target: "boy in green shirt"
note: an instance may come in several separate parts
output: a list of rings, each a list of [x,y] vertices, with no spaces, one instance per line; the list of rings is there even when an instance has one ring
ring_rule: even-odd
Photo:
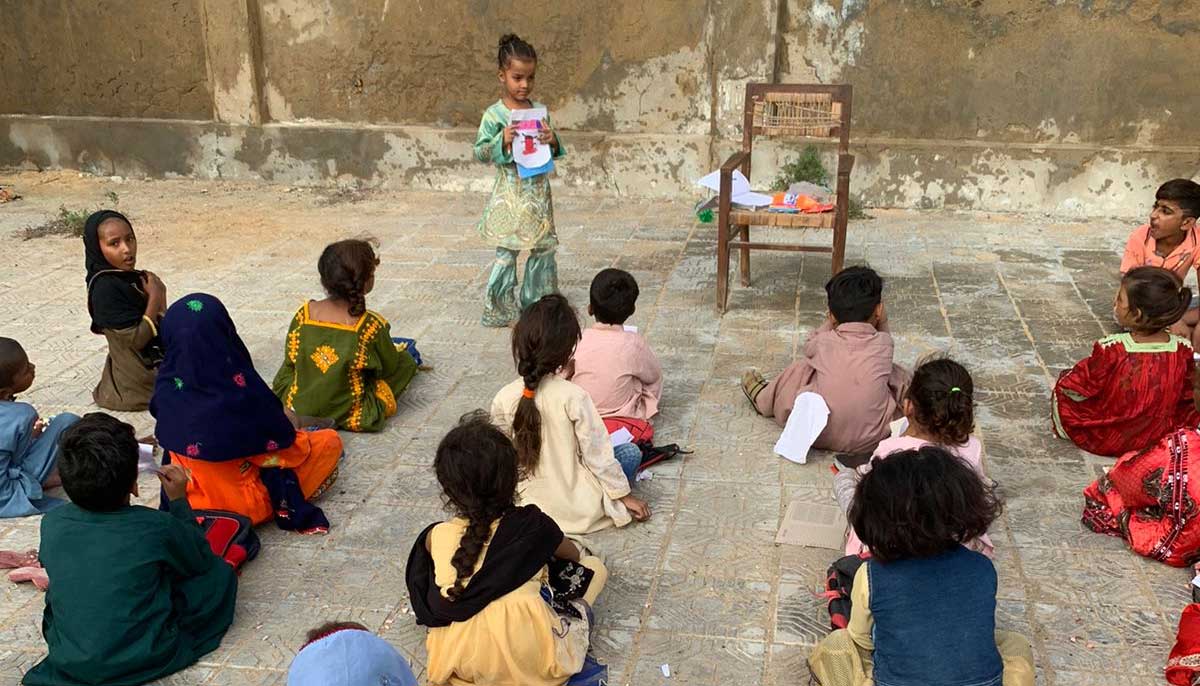
[[[233,618],[237,579],[234,569],[213,553],[186,500],[187,475],[176,465],[165,466],[159,476],[169,504],[169,513],[130,504],[130,495],[137,495],[138,446],[131,426],[105,413],[90,413],[61,435],[59,468],[64,488],[72,501],[45,515],[41,529],[40,559],[51,580],[43,620],[43,632],[50,654],[26,673],[22,682],[29,686],[64,686],[85,685],[131,686],[156,680],[189,666],[219,645]]]

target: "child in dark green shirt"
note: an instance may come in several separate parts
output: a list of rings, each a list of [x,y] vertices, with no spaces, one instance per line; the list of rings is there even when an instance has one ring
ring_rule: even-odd
[[[237,579],[234,569],[213,554],[186,500],[187,475],[176,465],[165,466],[159,476],[169,504],[169,513],[130,504],[130,495],[137,495],[138,446],[131,426],[104,413],[87,414],[62,435],[59,467],[64,489],[73,501],[48,513],[42,521],[40,559],[50,578],[42,629],[50,654],[24,675],[24,685],[65,686],[84,685],[131,686],[155,680],[187,667],[217,647],[233,619]]]

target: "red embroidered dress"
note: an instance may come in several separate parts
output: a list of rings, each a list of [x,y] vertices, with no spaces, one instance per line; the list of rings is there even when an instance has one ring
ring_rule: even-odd
[[[1200,433],[1190,428],[1172,432],[1151,447],[1123,455],[1106,475],[1084,490],[1085,502],[1082,521],[1096,532],[1125,538],[1138,554],[1176,566],[1186,566],[1200,560],[1200,438]]]
[[[1061,438],[1069,438],[1079,447],[1096,455],[1115,456],[1151,446],[1173,429],[1180,427],[1195,428],[1200,424],[1200,414],[1194,406],[1192,383],[1194,364],[1192,347],[1185,339],[1172,335],[1169,341],[1160,343],[1136,343],[1129,333],[1119,333],[1099,340],[1094,345],[1092,354],[1061,374],[1053,392],[1052,409],[1055,433]]]

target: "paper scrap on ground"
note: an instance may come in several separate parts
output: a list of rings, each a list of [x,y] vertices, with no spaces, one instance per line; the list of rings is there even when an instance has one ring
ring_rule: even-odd
[[[155,450],[153,446],[148,444],[139,443],[138,473],[159,473],[160,469],[155,456]]]
[[[731,203],[752,207],[769,206],[772,200],[772,196],[754,192],[751,190],[749,181],[740,170],[734,170],[732,174],[731,189]],[[718,170],[705,175],[696,183],[717,193],[720,193],[720,171]]]
[[[664,664],[661,666],[661,670],[664,677],[670,678],[671,672],[669,664]]]
[[[623,327],[624,331],[628,332],[637,333],[638,331],[638,327],[633,325],[624,325]]]
[[[840,507],[813,503],[795,499],[789,504],[775,539],[776,544],[783,544],[822,548],[840,551],[844,549],[846,539],[847,523]]]
[[[820,395],[810,392],[803,392],[798,395],[791,414],[781,434],[774,447],[774,452],[787,460],[800,464],[806,464],[808,451],[827,425],[829,410],[827,404]]]
[[[653,479],[653,473],[647,469],[643,470],[638,472],[635,477],[635,481],[639,482]]]
[[[609,435],[613,447],[615,447],[633,442],[633,435],[625,428],[623,427]]]

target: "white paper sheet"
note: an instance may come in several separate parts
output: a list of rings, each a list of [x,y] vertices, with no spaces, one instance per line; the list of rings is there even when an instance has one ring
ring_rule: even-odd
[[[543,107],[520,110],[513,110],[510,114],[510,123],[516,124],[518,128],[512,144],[512,152],[514,161],[519,165],[528,169],[532,169],[544,166],[551,160],[551,153],[550,146],[540,142],[537,137],[540,130],[536,123],[547,120],[547,110]]]
[[[749,181],[740,170],[735,169],[732,174],[731,195],[731,203],[752,207],[759,207],[769,205],[772,201],[772,196],[754,192],[751,190]],[[697,181],[698,185],[719,193],[720,189],[720,171],[718,170],[706,175]]]
[[[139,443],[138,473],[157,473],[161,470],[155,455],[155,450],[153,445]]]
[[[784,458],[799,464],[806,464],[809,449],[827,425],[829,409],[822,396],[811,392],[804,392],[799,394],[784,429],[774,447],[774,452]]]
[[[614,448],[618,446],[633,442],[633,435],[625,428],[623,427],[610,434],[611,443]]]
[[[631,325],[624,325],[623,327],[624,331],[628,332],[637,333],[639,327]]]

